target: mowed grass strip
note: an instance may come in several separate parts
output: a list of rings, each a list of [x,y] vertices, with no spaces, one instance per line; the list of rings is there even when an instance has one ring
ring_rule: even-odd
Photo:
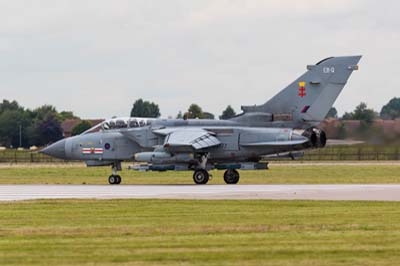
[[[270,170],[250,171],[240,171],[241,175],[240,184],[341,184],[362,183],[366,184],[371,183],[400,183],[400,164],[388,165],[368,165],[364,164],[356,165],[307,165],[271,164]],[[111,171],[109,167],[103,167],[89,168],[71,165],[73,166],[48,167],[50,166],[36,167],[4,167],[0,168],[0,184],[108,184],[108,177]],[[122,184],[193,184],[192,172],[176,172],[172,171],[164,172],[141,172],[124,170],[120,173],[123,179]],[[223,171],[210,171],[213,177],[208,184],[223,184]]]
[[[317,201],[208,201],[174,200],[45,200],[9,203],[0,203],[0,265],[7,265],[397,265],[400,260],[400,203],[390,202],[339,202]]]

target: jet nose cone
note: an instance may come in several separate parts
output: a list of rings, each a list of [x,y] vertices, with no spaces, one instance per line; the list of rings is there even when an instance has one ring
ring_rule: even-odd
[[[63,139],[41,150],[40,153],[43,153],[50,156],[62,159],[66,159],[65,146],[66,141],[67,140]]]

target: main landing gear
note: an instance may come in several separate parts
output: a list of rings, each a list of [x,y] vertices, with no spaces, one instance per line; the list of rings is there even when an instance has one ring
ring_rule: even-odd
[[[196,184],[207,184],[208,181],[210,176],[207,170],[205,170],[206,168],[208,158],[208,154],[203,154],[200,159],[199,166],[198,164],[198,169],[195,170],[193,175],[193,179]]]
[[[209,180],[209,174],[206,170],[202,169],[196,169],[193,175],[193,179],[196,184],[206,184]]]
[[[194,171],[193,175],[193,179],[196,184],[202,184],[200,185],[206,184],[209,180],[210,175],[209,174],[206,170],[202,169],[198,169]],[[240,176],[239,172],[237,170],[233,169],[229,169],[225,171],[224,176],[224,180],[226,184],[236,184],[239,182]]]
[[[226,183],[227,184],[237,184],[240,178],[239,172],[237,170],[233,169],[229,169],[225,171],[224,176],[224,180]]]
[[[114,185],[115,184],[120,184],[122,180],[121,176],[117,174],[117,171],[121,171],[122,170],[121,163],[119,162],[112,164],[112,175],[110,175],[108,179],[109,183],[110,184]]]

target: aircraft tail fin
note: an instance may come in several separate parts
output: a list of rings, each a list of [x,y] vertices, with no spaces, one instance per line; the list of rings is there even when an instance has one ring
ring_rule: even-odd
[[[290,114],[294,121],[322,121],[325,117],[344,87],[353,71],[358,69],[358,63],[362,56],[344,56],[342,57],[333,57],[327,58],[314,65],[309,65],[306,72],[292,83],[264,104],[257,106],[242,106],[242,110],[246,113],[251,112],[259,112],[275,114]]]

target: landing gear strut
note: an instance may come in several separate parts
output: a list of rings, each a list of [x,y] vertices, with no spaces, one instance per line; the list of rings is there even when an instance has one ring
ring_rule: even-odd
[[[207,184],[208,181],[210,176],[206,169],[208,157],[208,154],[203,154],[200,159],[199,166],[198,164],[198,169],[196,169],[193,175],[193,179],[196,184]]]
[[[206,184],[209,180],[209,174],[206,170],[202,169],[196,169],[193,175],[193,179],[196,184]]]
[[[122,170],[121,163],[119,162],[112,164],[112,175],[110,175],[108,179],[110,185],[111,184],[120,184],[122,180],[121,176],[117,174],[117,171],[121,171]]]
[[[237,170],[233,169],[229,169],[225,171],[224,176],[224,181],[228,184],[237,184],[240,178],[239,172]]]

